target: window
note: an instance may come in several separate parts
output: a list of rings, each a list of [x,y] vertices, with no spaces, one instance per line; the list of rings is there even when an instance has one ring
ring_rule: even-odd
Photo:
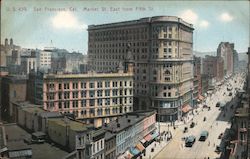
[[[81,106],[84,107],[86,106],[86,100],[81,100]]]
[[[91,97],[95,97],[95,92],[96,91],[92,90],[90,91],[89,92],[89,96]]]
[[[69,89],[69,83],[64,83],[64,89]]]
[[[93,99],[88,100],[90,101],[90,106],[94,106],[95,104],[95,100]]]
[[[108,81],[105,82],[105,87],[108,88],[110,87],[110,82]]]
[[[110,96],[110,90],[105,90],[105,96]]]
[[[73,85],[73,89],[78,89],[78,83],[74,82]]]
[[[62,88],[62,84],[60,82],[58,85],[59,90],[63,89]]]
[[[172,49],[170,48],[168,48],[168,52],[171,53],[172,51]]]
[[[166,91],[165,93],[164,91],[163,96],[166,97],[167,95]]]
[[[86,96],[86,91],[81,91],[81,98],[87,97]]]
[[[90,88],[94,88],[95,87],[95,83],[94,82],[90,82],[89,85]]]
[[[106,99],[105,100],[105,105],[110,105],[110,99],[108,98]]]
[[[86,83],[85,82],[81,82],[81,88],[86,88]]]
[[[61,109],[62,107],[62,102],[59,102],[58,104],[58,108]]]
[[[78,101],[73,101],[72,106],[73,104],[73,108],[77,108],[78,106]]]
[[[102,81],[98,81],[100,82],[97,82],[97,88],[102,88]]]
[[[171,92],[169,92],[168,95],[168,97],[171,97]]]
[[[102,97],[103,90],[99,90],[98,89],[97,94],[98,97]]]
[[[102,99],[98,99],[98,106],[102,106]]]
[[[115,90],[112,90],[112,94],[113,96],[117,96],[118,92],[117,94],[118,90],[117,89],[113,89]]]
[[[78,98],[78,92],[72,92],[73,94],[73,98]]]

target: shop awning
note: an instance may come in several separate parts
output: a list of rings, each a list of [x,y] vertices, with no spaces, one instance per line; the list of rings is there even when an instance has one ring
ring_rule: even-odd
[[[145,151],[145,147],[140,143],[138,143],[135,147],[142,152],[144,149]]]
[[[125,155],[126,153],[125,159],[131,159],[133,157],[133,153],[132,155],[130,151],[126,151]]]
[[[146,141],[145,139],[141,139],[140,141],[143,145]]]
[[[152,139],[152,138],[151,134],[149,134],[143,138],[147,141],[151,141]]]
[[[191,106],[187,104],[188,105],[183,106],[182,108],[182,112],[185,113],[189,112],[192,108]]]
[[[198,99],[202,101],[203,99],[204,101],[204,98],[201,94],[200,96],[199,94]]]
[[[130,151],[133,156],[134,154],[134,156],[139,154],[141,152],[136,148],[132,147],[131,149],[130,147]]]
[[[151,135],[153,139],[159,136],[159,133],[160,132],[156,131]]]

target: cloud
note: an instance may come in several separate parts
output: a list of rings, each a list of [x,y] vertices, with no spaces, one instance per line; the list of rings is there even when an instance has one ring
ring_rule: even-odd
[[[87,28],[87,25],[83,23],[80,23],[76,16],[71,12],[67,11],[61,11],[63,12],[58,12],[55,16],[51,18],[52,26],[57,29],[67,29],[82,30]]]
[[[199,23],[199,27],[203,28],[207,28],[210,24],[209,22],[205,20],[201,20]]]
[[[196,13],[190,9],[183,11],[179,16],[185,21],[189,23],[194,25],[195,26],[202,28],[208,28],[210,24],[207,20],[200,19],[197,13]]]
[[[191,10],[189,9],[185,11],[180,14],[180,17],[185,21],[192,24],[196,24],[198,19],[198,15],[194,12]]]
[[[219,18],[221,18],[219,19],[223,22],[229,22],[233,20],[235,18],[233,16],[226,12],[224,13],[222,13]]]

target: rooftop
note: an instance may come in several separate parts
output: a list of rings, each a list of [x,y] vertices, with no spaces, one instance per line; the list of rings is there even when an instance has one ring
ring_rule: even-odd
[[[33,104],[28,101],[21,102],[17,101],[11,103],[18,105],[22,110],[23,110],[30,113],[40,113],[47,112],[41,108],[44,108],[42,107],[44,106],[40,105]]]
[[[90,125],[79,122],[71,120],[65,117],[66,118],[56,118],[48,119],[50,123],[51,122],[52,122],[65,127],[68,125],[70,128],[71,129],[75,131],[86,131],[89,126]]]
[[[113,121],[108,124],[103,126],[103,129],[107,130],[111,132],[117,133],[133,125],[134,125],[145,118],[146,117],[154,114],[156,112],[154,111],[138,111],[140,112],[136,112],[128,113],[125,115],[121,117],[120,117],[115,121]]]
[[[156,16],[152,17],[147,17],[134,20],[111,23],[96,25],[90,25],[88,26],[88,30],[95,29],[100,29],[112,27],[122,27],[128,25],[134,25],[150,23],[159,22],[173,22],[177,23],[177,22],[182,24],[193,29],[193,25],[188,23],[184,21],[180,18],[175,16]]]
[[[64,74],[66,73],[62,74],[44,74],[44,78],[47,79],[53,79],[57,78],[61,79],[70,78],[97,78],[99,77],[101,78],[118,77],[122,78],[127,77],[131,77],[132,79],[132,73],[110,73],[112,72],[108,73],[100,73],[88,71],[90,72],[83,74]]]
[[[26,131],[15,124],[7,124],[5,125],[4,125],[6,132],[6,133],[8,136],[7,145],[9,150],[18,150],[28,148],[32,148],[32,158],[39,159],[45,159],[43,158],[50,159],[60,159],[67,155],[68,154],[67,152],[62,150],[57,147],[51,145],[47,143],[41,144],[34,144],[28,145],[22,141],[26,138],[31,138],[31,135],[28,133]]]

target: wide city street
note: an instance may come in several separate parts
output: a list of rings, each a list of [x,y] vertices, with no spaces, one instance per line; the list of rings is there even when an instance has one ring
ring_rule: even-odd
[[[241,89],[243,88],[244,81],[242,75],[237,75],[228,80],[222,85],[215,88],[214,92],[209,95],[206,99],[203,104],[200,105],[200,109],[194,110],[194,115],[193,120],[185,124],[180,125],[176,128],[173,139],[169,143],[159,154],[154,157],[156,159],[193,159],[216,158],[220,158],[220,153],[215,153],[216,146],[223,146],[223,144],[219,138],[220,133],[225,133],[227,128],[231,127],[230,120],[233,114],[232,111],[231,106],[236,106],[237,99],[236,94],[236,88]],[[194,135],[196,138],[196,140],[192,147],[185,147],[185,142],[184,137],[191,136],[189,135]],[[204,130],[209,132],[208,138],[204,141],[199,141],[200,133]],[[217,102],[226,103],[224,110],[220,110],[220,108],[215,106]],[[190,128],[190,124],[193,121],[195,124],[194,128]],[[209,111],[207,108],[202,108],[204,104],[211,108]],[[185,127],[188,127],[188,130],[185,134],[183,131]],[[228,91],[227,88],[231,86],[232,90]],[[233,94],[230,96],[230,92]],[[204,116],[206,119],[204,122]]]

